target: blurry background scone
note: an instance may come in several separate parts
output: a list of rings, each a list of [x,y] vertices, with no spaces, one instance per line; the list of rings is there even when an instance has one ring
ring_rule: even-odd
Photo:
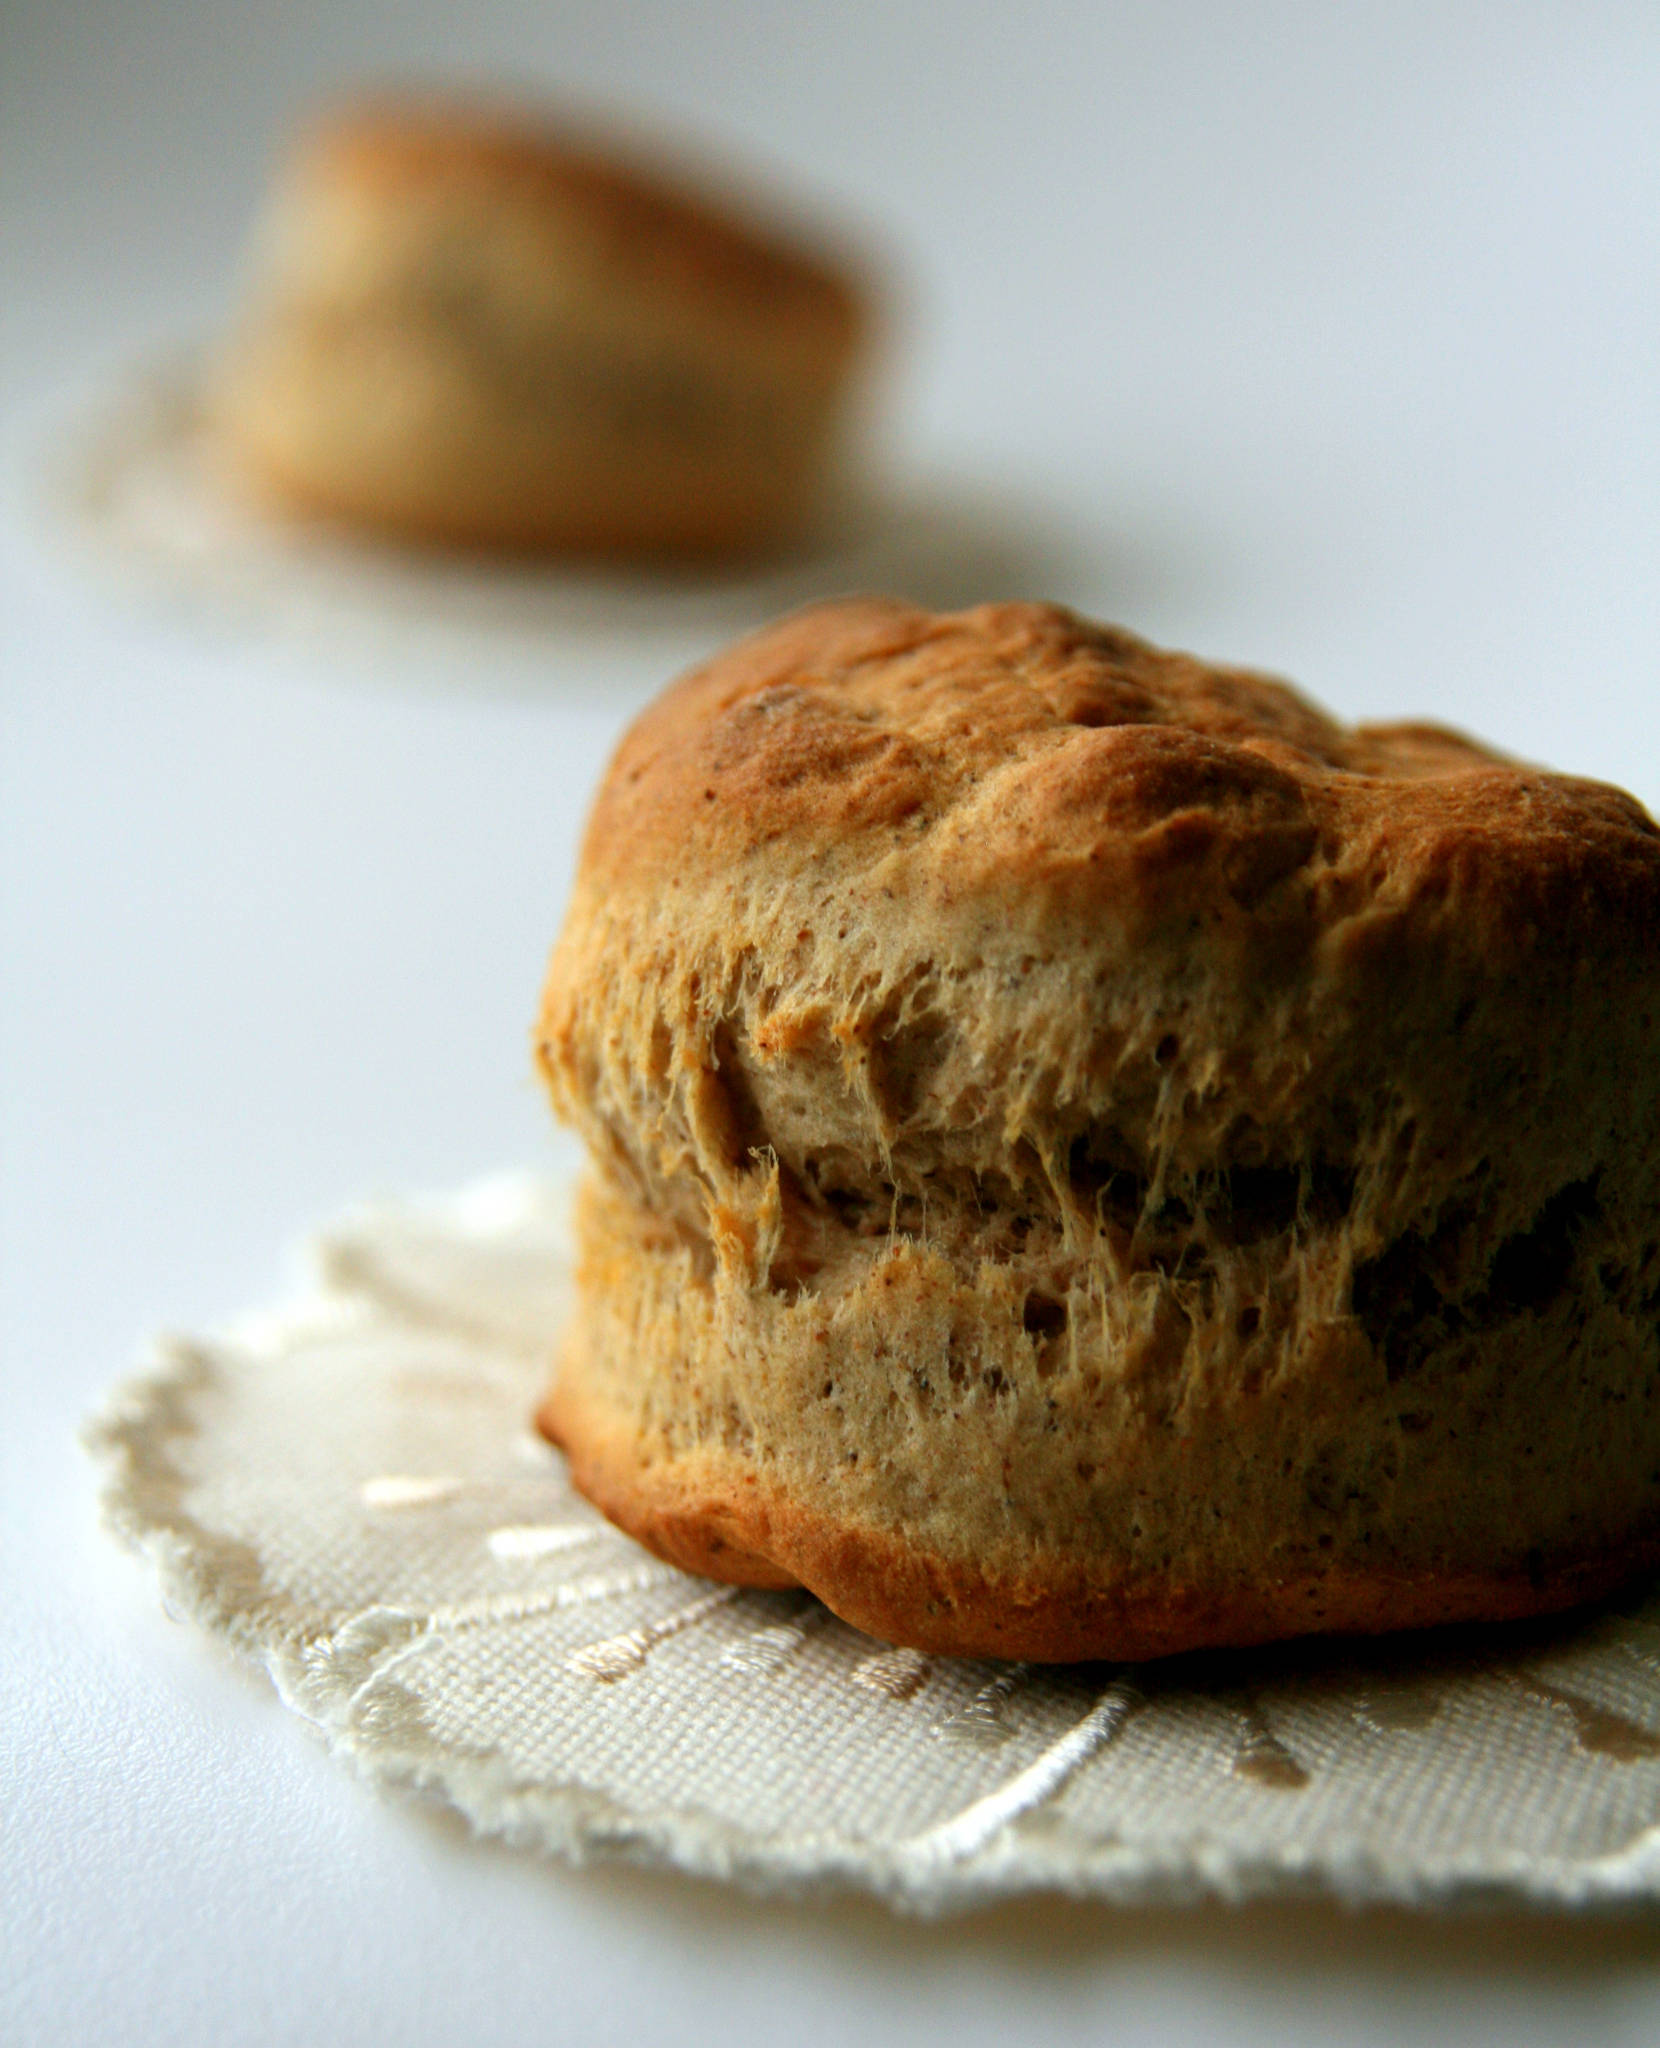
[[[863,600],[789,618],[684,679],[635,723],[600,789],[537,1033],[543,1075],[595,1164],[579,1214],[579,1302],[544,1418],[585,1493],[666,1557],[722,1579],[808,1587],[857,1626],[924,1650],[1050,1659],[1134,1657],[1325,1630],[1373,1630],[1549,1611],[1660,1562],[1660,829],[1619,790],[1518,765],[1429,726],[1344,727],[1274,680],[1206,665],[1048,607],[1006,604],[948,616]]]
[[[217,366],[210,400],[219,434],[251,481],[285,505],[410,539],[478,547],[671,556],[766,551],[807,527],[832,481],[869,323],[862,287],[841,264],[682,185],[554,128],[480,109],[417,103],[368,107],[312,131],[287,166],[259,235],[246,306]]]

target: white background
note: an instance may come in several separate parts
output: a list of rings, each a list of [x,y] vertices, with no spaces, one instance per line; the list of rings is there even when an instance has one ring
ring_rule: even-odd
[[[705,628],[526,659],[479,640],[363,642],[114,576],[52,516],[43,480],[66,422],[154,341],[212,331],[271,152],[295,114],[361,77],[442,75],[547,87],[738,154],[875,235],[906,307],[890,392],[894,471],[962,481],[1058,542],[1020,574],[1165,640],[1282,669],[1344,712],[1447,718],[1514,750],[1660,794],[1660,13],[1650,4],[1360,6],[715,4],[184,6],[8,0],[0,16],[0,389],[6,406],[0,535],[3,1289],[1,2037],[32,2043],[1083,2041],[1644,2041],[1660,2039],[1660,1926],[1433,1923],[1314,1910],[1122,1915],[1044,1902],[941,1929],[896,1924],[874,1908],[768,1906],[670,1879],[531,1867],[373,1797],[332,1768],[262,1687],[161,1616],[140,1573],[99,1535],[74,1428],[154,1327],[211,1324],[280,1290],[284,1248],[311,1221],[373,1190],[435,1186],[554,1153],[527,1069],[527,1027],[589,789],[630,706],[705,643]]]

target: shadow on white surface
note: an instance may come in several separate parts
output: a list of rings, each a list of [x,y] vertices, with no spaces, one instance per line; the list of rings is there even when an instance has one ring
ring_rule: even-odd
[[[829,1975],[933,1973],[964,1962],[1041,1996],[1131,1967],[1217,1976],[1258,1988],[1282,1983],[1293,2003],[1320,1992],[1376,2002],[1407,1992],[1428,2002],[1468,1989],[1511,1992],[1525,1999],[1552,1990],[1614,1992],[1622,1979],[1651,1992],[1660,1979],[1660,1913],[1566,1915],[1483,1908],[1424,1913],[1393,1907],[1347,1908],[1326,1900],[1131,1908],[1049,1894],[1008,1900],[937,1920],[900,1916],[868,1897],[761,1898],[703,1878],[608,1863],[572,1869],[526,1859],[500,1844],[478,1839],[449,1811],[404,1805],[395,1824],[423,1835],[429,1852],[523,1870],[523,1881],[566,1897],[580,1889],[588,1904],[681,1945],[741,1954],[760,1934],[811,1942]]]

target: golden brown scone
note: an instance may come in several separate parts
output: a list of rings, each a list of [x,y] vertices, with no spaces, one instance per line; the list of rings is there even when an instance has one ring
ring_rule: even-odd
[[[474,546],[625,554],[704,555],[763,549],[785,542],[813,515],[825,488],[867,319],[859,287],[837,266],[662,177],[614,160],[579,138],[482,111],[417,104],[357,111],[307,136],[283,176],[258,240],[248,304],[216,370],[211,407],[222,438],[254,483],[289,506],[416,540]]]
[[[1133,1658],[1324,1630],[1376,1630],[1543,1612],[1598,1594],[1660,1559],[1660,832],[1619,790],[1512,764],[1447,731],[1409,724],[1345,729],[1278,681],[1207,665],[1045,606],[993,605],[950,617],[864,600],[794,616],[681,680],[628,733],[599,793],[536,1035],[541,1071],[594,1161],[580,1211],[579,1304],[541,1421],[604,1511],[667,1558],[740,1584],[804,1584],[853,1624],[918,1649],[1042,1659]]]

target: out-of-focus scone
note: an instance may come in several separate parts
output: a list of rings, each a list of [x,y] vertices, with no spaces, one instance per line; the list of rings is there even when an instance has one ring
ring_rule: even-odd
[[[635,167],[560,131],[465,108],[411,104],[369,108],[312,131],[287,165],[257,239],[246,304],[213,376],[210,405],[218,434],[253,484],[285,505],[405,538],[464,546],[632,555],[701,556],[765,550],[789,541],[813,518],[830,483],[868,319],[862,289],[840,265],[669,178]]]
[[[580,1213],[579,1303],[541,1420],[590,1498],[664,1557],[723,1580],[809,1587],[851,1623],[918,1649],[1043,1659],[1134,1658],[1318,1631],[1367,1631],[1546,1612],[1604,1592],[1660,1558],[1660,832],[1619,790],[1512,764],[1449,732],[1418,725],[1341,726],[1278,681],[1210,666],[1045,606],[991,606],[949,617],[863,600],[793,616],[680,681],[633,726],[599,792],[536,1036],[548,1088],[593,1155]]]

